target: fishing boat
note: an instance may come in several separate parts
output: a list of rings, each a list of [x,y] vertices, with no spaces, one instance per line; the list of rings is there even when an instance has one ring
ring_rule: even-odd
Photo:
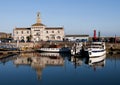
[[[87,54],[89,57],[95,57],[102,56],[106,54],[106,49],[105,42],[92,42],[91,44],[87,46],[84,50]]]

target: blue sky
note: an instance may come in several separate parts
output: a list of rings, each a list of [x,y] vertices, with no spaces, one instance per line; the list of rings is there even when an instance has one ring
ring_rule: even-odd
[[[29,27],[36,22],[36,13],[39,11],[41,14],[42,23],[46,25],[48,27],[56,27],[63,26],[65,30],[65,34],[87,34],[91,36],[93,36],[93,30],[96,29],[96,30],[101,32],[101,36],[116,36],[114,35],[120,36],[120,0],[0,0],[0,31],[3,32],[10,32],[12,33],[14,28],[17,27]]]

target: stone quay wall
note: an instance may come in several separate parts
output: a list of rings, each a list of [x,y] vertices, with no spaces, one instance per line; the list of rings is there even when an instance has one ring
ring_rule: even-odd
[[[20,50],[27,51],[33,50],[34,51],[40,48],[41,47],[47,47],[51,44],[58,44],[62,47],[65,47],[66,46],[71,48],[73,46],[74,42],[48,42],[42,41],[40,42],[34,42],[36,43],[32,42],[22,43],[21,42],[18,44],[18,48],[19,46]],[[106,48],[107,52],[115,51],[120,52],[120,43],[106,43]],[[17,47],[17,43],[11,43],[9,44],[16,45]],[[87,44],[87,43],[86,42],[86,44]]]

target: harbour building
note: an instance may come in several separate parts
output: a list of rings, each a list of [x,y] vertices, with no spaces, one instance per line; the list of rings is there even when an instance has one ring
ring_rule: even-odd
[[[14,28],[13,31],[13,36],[14,40],[25,41],[23,42],[31,41],[35,41],[33,42],[38,41],[62,41],[64,37],[64,28],[62,27],[46,27],[46,25],[42,24],[40,16],[40,14],[38,11],[37,16],[36,23],[31,25],[32,26],[27,28],[18,27],[20,28],[16,27]]]

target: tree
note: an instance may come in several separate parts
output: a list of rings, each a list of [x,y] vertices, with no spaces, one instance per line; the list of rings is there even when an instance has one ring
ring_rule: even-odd
[[[30,42],[32,38],[32,35],[25,37],[27,38],[27,42]]]

